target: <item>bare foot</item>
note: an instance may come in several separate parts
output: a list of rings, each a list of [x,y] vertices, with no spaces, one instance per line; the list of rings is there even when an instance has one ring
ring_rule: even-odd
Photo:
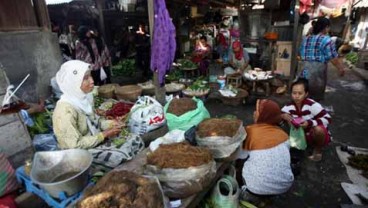
[[[318,162],[322,160],[322,153],[315,153],[307,158],[310,160],[316,162]]]

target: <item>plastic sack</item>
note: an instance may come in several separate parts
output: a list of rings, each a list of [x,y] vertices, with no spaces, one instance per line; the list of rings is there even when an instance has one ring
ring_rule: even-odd
[[[36,151],[51,151],[58,150],[58,144],[56,138],[54,134],[36,134],[33,139],[33,147],[34,147]]]
[[[196,140],[198,145],[201,146],[209,148],[214,158],[224,158],[228,157],[233,153],[236,151],[236,150],[242,143],[246,137],[247,134],[244,127],[242,123],[241,123],[237,132],[233,137],[221,136],[216,136],[200,138],[196,133]]]
[[[13,168],[7,159],[4,153],[0,152],[0,197],[5,195],[11,192],[16,190],[18,187],[18,181],[17,183],[15,172]]]
[[[208,111],[205,107],[203,102],[199,99],[195,98],[192,99],[197,103],[197,107],[195,110],[189,111],[179,116],[169,113],[167,113],[168,108],[171,102],[169,102],[165,105],[164,109],[167,121],[167,123],[169,130],[178,129],[185,131],[189,129],[194,126],[198,125],[201,121],[207,118],[210,118],[210,115]]]
[[[130,132],[141,135],[151,131],[160,127],[164,125],[166,121],[162,105],[157,101],[151,97],[147,96],[141,96],[136,102],[133,107],[132,107],[128,125]]]
[[[129,134],[126,138],[126,142],[118,148],[112,144],[106,144],[100,145],[94,148],[88,149],[88,151],[92,154],[93,158],[93,164],[96,169],[109,170],[114,168],[118,166],[124,162],[130,160],[136,156],[140,152],[144,149],[144,143],[141,138],[137,135],[133,134]]]
[[[212,193],[211,198],[215,208],[238,208],[238,200],[240,192],[236,179],[230,176],[225,176],[219,180],[215,186]]]
[[[191,167],[183,169],[179,169],[167,168],[161,169],[156,166],[151,165],[147,165],[145,170],[145,174],[150,175],[156,176],[159,180],[162,186],[165,195],[171,198],[185,198],[190,196],[201,191],[210,184],[212,179],[216,176],[216,164],[213,160],[209,163],[199,166],[195,167]]]
[[[185,138],[184,136],[185,132],[181,130],[174,130],[167,133],[162,137],[160,137],[150,143],[149,147],[152,152],[156,150],[161,144],[165,144],[178,143],[182,142],[186,139]]]
[[[289,136],[290,146],[300,150],[304,150],[307,148],[307,144],[305,136],[304,130],[302,127],[296,128],[293,126],[290,127],[290,132]]]

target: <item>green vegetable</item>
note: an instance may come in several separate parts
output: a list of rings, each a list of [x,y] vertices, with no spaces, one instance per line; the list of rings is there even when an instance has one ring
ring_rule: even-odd
[[[198,66],[198,65],[187,59],[179,59],[177,62],[181,65],[180,68],[197,68]]]
[[[47,112],[39,113],[35,114],[33,117],[34,125],[30,127],[28,127],[29,132],[32,138],[37,134],[44,134],[49,132],[49,129],[47,125],[47,121],[51,119],[51,114],[49,111],[45,111]]]
[[[250,203],[246,201],[241,200],[239,201],[241,206],[241,207],[250,208],[257,208],[257,207]]]
[[[111,142],[117,147],[115,148],[120,148],[126,141],[125,137],[126,138],[129,134],[129,132],[125,127],[120,134],[118,138],[116,138]]]
[[[94,106],[96,109],[99,108],[104,101],[104,99],[98,96],[94,96]]]
[[[135,71],[135,60],[133,59],[126,59],[121,61],[116,65],[112,66],[112,72],[113,76],[129,76],[129,77],[134,75]]]
[[[345,59],[349,61],[353,64],[356,64],[358,61],[358,54],[355,52],[352,52],[348,53],[345,57]]]

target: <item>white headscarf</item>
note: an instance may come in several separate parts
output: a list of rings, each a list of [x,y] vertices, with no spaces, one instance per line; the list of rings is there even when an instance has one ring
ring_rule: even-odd
[[[84,62],[79,60],[70,60],[61,65],[60,69],[56,75],[56,80],[63,94],[60,99],[60,101],[66,102],[70,104],[79,110],[89,115],[93,115],[93,97],[92,93],[86,93],[81,90],[81,86],[85,75],[87,71],[91,69],[90,64]]]

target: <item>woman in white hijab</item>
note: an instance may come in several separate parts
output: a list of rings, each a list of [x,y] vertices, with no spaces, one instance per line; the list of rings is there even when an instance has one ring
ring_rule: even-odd
[[[63,94],[57,104],[53,116],[53,124],[54,132],[57,138],[60,148],[64,149],[75,148],[79,148],[88,149],[96,146],[102,142],[106,138],[118,135],[121,131],[121,127],[117,125],[103,131],[99,131],[98,124],[98,116],[94,113],[93,104],[93,98],[92,91],[94,87],[94,83],[91,74],[90,64],[77,60],[71,60],[63,64],[56,75],[56,80]]]

